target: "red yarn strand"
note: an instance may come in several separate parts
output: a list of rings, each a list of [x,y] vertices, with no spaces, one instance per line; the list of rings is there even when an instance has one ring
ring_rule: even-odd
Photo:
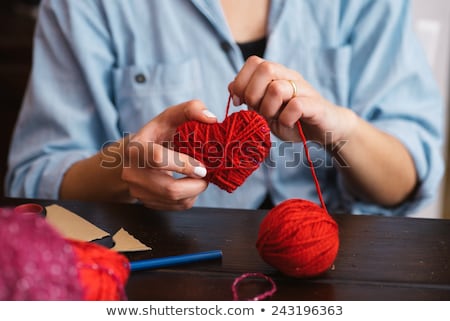
[[[304,148],[305,154],[307,158],[310,168],[311,172],[315,185],[321,205],[324,210],[328,213],[321,191],[320,187],[314,168],[309,152],[306,141],[306,138],[303,131],[302,127],[300,123],[300,119],[296,122],[298,130],[298,131],[302,140],[302,141]]]
[[[228,117],[230,107],[231,99],[232,99],[231,94],[230,94],[228,98],[227,105],[226,104],[226,109],[225,118]]]

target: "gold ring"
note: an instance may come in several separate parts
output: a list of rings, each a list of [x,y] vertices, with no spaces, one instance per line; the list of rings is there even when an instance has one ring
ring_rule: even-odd
[[[297,95],[297,91],[298,93],[296,82],[295,84],[294,80],[288,80],[291,85],[293,89],[293,91],[291,99],[296,97]]]

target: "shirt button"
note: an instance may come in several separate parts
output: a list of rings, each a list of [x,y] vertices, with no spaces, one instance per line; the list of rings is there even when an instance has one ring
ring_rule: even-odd
[[[138,74],[135,76],[135,80],[136,82],[141,84],[146,82],[146,78],[144,74]]]

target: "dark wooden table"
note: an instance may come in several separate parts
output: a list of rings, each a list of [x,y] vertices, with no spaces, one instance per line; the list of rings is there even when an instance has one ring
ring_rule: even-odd
[[[231,286],[235,278],[247,272],[259,272],[270,276],[279,288],[271,300],[446,300],[450,300],[450,220],[425,219],[373,216],[333,215],[339,225],[340,235],[340,249],[333,269],[319,277],[310,279],[298,279],[285,276],[263,262],[259,256],[255,246],[259,225],[266,212],[262,210],[256,211],[231,209],[197,208],[182,212],[158,212],[136,205],[87,203],[66,201],[56,203],[74,212],[112,234],[122,227],[153,249],[145,252],[125,253],[130,260],[135,260],[219,249],[223,251],[223,259],[148,271],[132,272],[127,285],[128,300],[232,300]],[[252,297],[268,289],[269,283],[261,279],[250,279],[240,285],[240,295],[243,299]],[[16,199],[2,199],[2,205],[17,205],[27,201]],[[54,201],[35,201],[45,205],[54,204]]]

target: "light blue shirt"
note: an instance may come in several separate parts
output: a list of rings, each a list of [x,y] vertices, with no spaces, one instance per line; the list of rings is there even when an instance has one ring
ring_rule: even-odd
[[[105,143],[120,139],[124,134],[134,132],[169,106],[193,99],[201,99],[222,121],[228,96],[227,85],[235,76],[244,62],[240,49],[234,42],[218,0],[46,0],[41,5],[34,41],[34,62],[29,84],[12,142],[6,188],[9,196],[56,199],[64,173],[75,162],[97,153]],[[380,129],[395,136],[404,143],[414,159],[420,183],[409,201],[396,208],[385,208],[360,201],[347,190],[329,154],[317,144],[309,143],[310,151],[329,212],[404,215],[410,213],[428,201],[435,195],[443,173],[441,147],[443,132],[443,103],[424,54],[412,30],[409,0],[272,0],[268,24],[268,42],[264,58],[296,70],[325,97],[336,104],[348,107]],[[198,200],[195,206],[257,208],[268,191],[276,203],[289,198],[301,198],[319,202],[313,180],[301,144],[281,142],[274,137],[269,159],[233,193],[228,193],[211,184]]]

